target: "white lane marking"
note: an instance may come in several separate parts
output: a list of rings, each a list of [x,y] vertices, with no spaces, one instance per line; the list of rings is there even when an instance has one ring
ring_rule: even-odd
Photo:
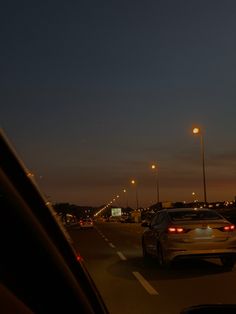
[[[103,235],[102,231],[101,233],[100,230],[98,230],[98,232],[101,236],[106,242],[109,242],[109,240],[105,237],[107,236]],[[109,244],[109,245],[111,248],[115,248],[115,245],[110,242]]]
[[[117,253],[121,260],[127,260],[127,259],[122,252],[118,251],[117,252]]]
[[[159,295],[159,294],[149,283],[139,272],[132,272],[133,274],[140,283],[144,288],[150,295]]]
[[[103,237],[103,233],[97,228],[95,226],[95,228],[99,234]]]
[[[103,235],[102,231],[101,233],[100,230],[98,230],[98,232],[103,239],[107,242],[108,242],[110,241],[105,237],[107,236]],[[111,243],[112,244],[109,243],[109,244],[112,248],[116,247]]]

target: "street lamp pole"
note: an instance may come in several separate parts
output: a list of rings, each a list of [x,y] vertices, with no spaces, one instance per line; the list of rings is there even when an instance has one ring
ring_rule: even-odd
[[[124,194],[125,192],[126,198],[126,208],[128,208],[128,193],[126,189],[123,189]]]
[[[137,209],[136,207],[137,211],[139,207],[138,195],[137,184],[135,180],[133,180],[132,179],[131,184],[135,185],[136,197],[136,205]]]
[[[116,196],[117,200],[115,201],[117,201],[117,205],[120,206],[118,199],[119,201],[119,195]]]
[[[159,184],[159,176],[158,172],[159,172],[157,167],[154,163],[151,167],[154,171],[156,168],[156,198],[158,206],[159,206],[160,199]]]
[[[200,135],[201,151],[202,166],[203,182],[204,198],[204,202],[206,205],[207,201],[207,196],[206,185],[206,181],[205,164],[205,155],[204,140],[203,135],[199,128],[194,128],[193,131],[194,134],[198,134]]]

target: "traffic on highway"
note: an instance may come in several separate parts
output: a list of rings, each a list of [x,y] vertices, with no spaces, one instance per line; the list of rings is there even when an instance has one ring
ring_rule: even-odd
[[[136,0],[22,1],[2,1],[0,12],[1,34],[0,85],[0,314],[236,314],[236,59],[236,0],[230,0]]]
[[[155,211],[145,215],[145,221],[140,221],[140,211],[134,209],[132,223],[127,219],[121,219],[123,209],[102,207],[95,213],[88,209],[81,212],[81,208],[74,206],[60,204],[53,206],[44,197],[32,175],[24,165],[2,131],[0,135],[1,163],[0,180],[0,199],[3,210],[1,224],[2,253],[1,266],[0,303],[4,313],[52,313],[56,312],[71,313],[77,311],[83,313],[139,314],[146,313],[184,314],[223,313],[232,314],[236,310],[234,287],[236,279],[235,263],[236,259],[236,233],[234,223],[212,209],[205,207],[160,209],[158,205]],[[103,217],[104,209],[115,216]],[[11,228],[13,236],[5,238]],[[79,218],[71,212],[85,215]],[[37,267],[32,267],[32,262],[36,262]],[[11,222],[10,228],[6,221]],[[117,220],[117,214],[121,215]]]
[[[160,313],[177,314],[189,307],[201,304],[230,304],[235,303],[234,283],[236,279],[236,273],[232,266],[228,268],[223,266],[221,259],[216,256],[212,258],[206,255],[200,259],[193,256],[187,259],[175,260],[167,267],[163,267],[156,256],[147,258],[147,254],[143,255],[142,240],[145,233],[153,231],[148,227],[142,227],[140,223],[125,223],[118,222],[112,223],[98,221],[93,230],[82,230],[75,226],[67,228],[77,250],[81,255],[87,267],[104,299],[110,313]],[[215,214],[214,222],[220,228],[233,225]],[[191,246],[203,243],[209,254],[209,237],[205,234],[200,241],[195,240]],[[211,236],[211,241],[215,240],[213,252],[217,252],[215,245],[219,242],[221,246],[223,239]],[[226,236],[232,233],[235,241],[235,231],[221,232]],[[235,253],[235,249],[231,249],[231,259]],[[179,234],[175,234],[175,239],[179,238]],[[186,240],[186,248],[190,245]],[[224,251],[220,251],[224,257]]]

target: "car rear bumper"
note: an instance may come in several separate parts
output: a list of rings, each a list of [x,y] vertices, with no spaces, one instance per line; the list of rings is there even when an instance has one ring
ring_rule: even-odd
[[[193,257],[205,258],[209,258],[220,257],[224,255],[236,255],[236,238],[232,236],[232,238],[225,241],[197,241],[188,243],[179,241],[178,239],[170,238],[165,239],[162,244],[163,250],[164,256],[165,254],[166,260],[170,261],[174,259]]]
[[[168,249],[164,252],[166,260],[171,261],[179,259],[192,258],[217,258],[225,256],[234,256],[236,260],[236,249],[212,249],[196,250],[192,250],[174,249]]]

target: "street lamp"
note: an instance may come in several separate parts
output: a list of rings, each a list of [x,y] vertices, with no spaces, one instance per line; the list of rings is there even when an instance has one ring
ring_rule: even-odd
[[[156,170],[156,194],[157,204],[159,208],[160,197],[159,188],[159,174],[158,174],[159,172],[157,166],[158,165],[152,164],[151,168],[152,170]]]
[[[126,195],[126,208],[128,208],[128,194],[126,189],[123,189],[123,191]]]
[[[121,196],[117,195],[116,194],[117,201],[116,199],[118,207],[120,206],[119,201],[119,197]]]
[[[34,177],[34,173],[30,172],[28,172],[27,175],[28,177],[33,178]]]
[[[193,200],[195,202],[197,202],[197,197],[195,192],[192,192]]]
[[[198,135],[200,136],[201,146],[201,151],[202,165],[203,181],[204,198],[204,202],[206,205],[207,201],[207,197],[206,186],[206,182],[205,165],[205,155],[204,144],[204,140],[203,135],[200,129],[201,128],[196,127],[194,128],[193,129],[193,134]]]
[[[131,181],[131,184],[135,186],[136,190],[135,188],[136,192],[136,205],[138,211],[139,206],[138,197],[138,193],[137,184],[135,180],[133,178]]]

